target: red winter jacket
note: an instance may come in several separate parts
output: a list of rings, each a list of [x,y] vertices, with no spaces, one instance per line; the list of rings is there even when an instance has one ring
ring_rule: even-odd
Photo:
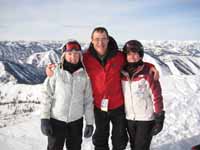
[[[119,107],[123,105],[124,103],[120,75],[120,70],[121,70],[123,66],[125,61],[124,56],[120,51],[116,50],[112,50],[111,54],[112,56],[108,58],[107,59],[105,66],[101,65],[100,61],[93,55],[91,51],[88,50],[87,52],[83,54],[83,61],[86,68],[88,74],[91,80],[93,93],[94,101],[94,105],[98,108],[100,108],[102,99],[105,98],[109,100],[108,109],[109,110],[111,110]]]

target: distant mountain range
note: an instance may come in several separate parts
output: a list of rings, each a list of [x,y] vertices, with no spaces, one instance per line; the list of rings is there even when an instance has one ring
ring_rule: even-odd
[[[1,70],[3,69],[5,73],[0,73],[0,82],[8,82],[10,77],[12,76],[12,79],[15,79],[17,83],[32,84],[38,84],[43,82],[45,77],[44,68],[49,63],[56,63],[60,62],[61,48],[64,42],[60,41],[26,42],[27,41],[0,41],[0,58]],[[187,41],[183,42],[179,41],[142,41],[145,48],[145,53],[144,60],[153,63],[162,75],[174,75],[172,74],[181,75],[194,75],[200,73],[200,41]],[[87,49],[88,43],[81,43],[83,49]]]

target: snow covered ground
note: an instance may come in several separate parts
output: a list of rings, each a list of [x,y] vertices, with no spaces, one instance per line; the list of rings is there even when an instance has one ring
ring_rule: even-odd
[[[199,42],[174,42],[179,45],[175,48],[172,43],[155,42],[145,42],[147,52],[144,59],[145,60],[153,63],[160,72],[161,76],[160,81],[162,86],[166,116],[164,127],[162,132],[153,138],[151,150],[189,150],[191,146],[200,143],[200,95],[200,57]],[[27,72],[24,67],[18,66],[17,69],[7,70],[4,62],[0,63],[0,142],[1,150],[39,150],[46,149],[47,140],[45,136],[41,134],[40,128],[39,109],[40,101],[42,98],[41,90],[42,86],[41,84],[32,85],[28,84],[18,84],[19,78],[17,77],[23,78],[23,76],[31,82],[30,78],[26,77],[26,72],[31,75],[31,69]],[[34,52],[32,56],[27,56],[28,63],[35,65],[33,62],[38,62],[35,64],[42,64],[47,60],[41,59],[41,61],[37,55],[37,61],[31,61],[36,60],[36,56]],[[87,139],[83,139],[82,150],[93,150],[91,138]],[[16,66],[9,62],[10,68],[15,68]],[[54,58],[53,54],[52,52],[50,58]],[[128,145],[126,150],[130,150],[129,145]],[[23,74],[20,74],[22,68]],[[5,54],[1,52],[2,56]],[[39,54],[45,54],[36,52]]]
[[[200,135],[200,108],[199,110],[200,102],[200,75],[192,76],[179,76],[172,75],[168,76],[161,76],[161,82],[163,89],[164,102],[166,113],[166,118],[164,128],[162,132],[153,139],[152,146],[152,150],[187,150],[193,145],[199,143]],[[42,135],[40,131],[40,126],[39,113],[40,112],[36,111],[30,115],[32,116],[21,118],[20,122],[14,125],[11,125],[0,129],[0,140],[1,150],[34,150],[45,149],[47,142],[46,137]],[[93,148],[91,138],[87,139],[84,139],[83,146],[82,150],[92,150]],[[127,146],[127,150],[130,148]]]

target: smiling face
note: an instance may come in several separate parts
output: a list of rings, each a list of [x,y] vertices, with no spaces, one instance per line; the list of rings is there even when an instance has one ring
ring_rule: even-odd
[[[102,56],[106,54],[109,40],[108,38],[108,34],[107,36],[106,32],[101,32],[95,31],[92,36],[92,43],[94,47],[98,54]]]
[[[139,57],[141,56],[137,53],[139,52],[128,51],[127,53],[127,57],[126,55],[127,62],[132,63],[140,61],[142,58],[143,57]]]
[[[80,56],[80,52],[78,51],[68,51],[70,52],[65,52],[65,60],[68,62],[73,64],[77,64],[79,62]]]

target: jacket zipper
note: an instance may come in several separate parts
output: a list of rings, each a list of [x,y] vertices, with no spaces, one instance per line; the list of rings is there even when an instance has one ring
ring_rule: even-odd
[[[67,120],[70,120],[71,113],[71,109],[72,105],[71,107],[72,103],[73,89],[73,77],[74,79],[73,75],[73,73],[71,79],[70,77],[71,90],[71,96],[69,105],[68,114]]]
[[[137,72],[133,73],[131,77],[128,75],[129,84],[131,96],[132,112],[133,110],[134,116],[133,120],[135,120],[135,114],[133,101],[133,97],[132,93],[131,82],[134,77],[139,71],[135,71]]]
[[[129,85],[131,97],[132,111],[134,115],[134,118],[131,119],[135,120],[135,115],[133,102],[133,98],[131,84],[131,80],[129,74],[128,77]]]

